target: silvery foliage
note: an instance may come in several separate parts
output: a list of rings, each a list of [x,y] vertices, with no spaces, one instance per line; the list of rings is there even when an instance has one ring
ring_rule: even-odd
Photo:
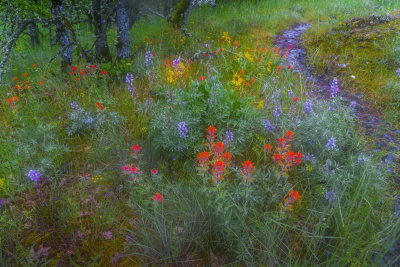
[[[41,171],[45,171],[58,168],[58,164],[60,163],[62,158],[69,150],[67,146],[61,141],[61,136],[62,136],[56,123],[41,123],[37,124],[31,123],[33,124],[27,124],[22,128],[20,128],[11,136],[10,143],[14,149],[14,156],[6,163],[5,167],[12,169],[19,169],[21,165],[33,168],[37,168]],[[26,174],[27,172],[29,169],[26,169]]]
[[[70,114],[70,123],[69,127],[67,127],[66,131],[69,136],[76,134],[88,132],[94,130],[98,130],[103,127],[110,126],[114,126],[118,124],[122,121],[122,117],[116,112],[108,112],[105,110],[101,110],[94,112],[87,111],[81,107],[76,107]]]

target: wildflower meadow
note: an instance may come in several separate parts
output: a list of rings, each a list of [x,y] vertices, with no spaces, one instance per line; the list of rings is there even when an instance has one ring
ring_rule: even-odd
[[[253,0],[73,1],[62,0],[40,1],[0,1],[0,235],[0,266],[400,266],[400,164],[400,34],[400,1],[360,0]]]

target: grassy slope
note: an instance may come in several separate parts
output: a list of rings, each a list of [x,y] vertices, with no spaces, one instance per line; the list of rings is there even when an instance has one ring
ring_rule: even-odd
[[[143,66],[144,52],[140,50],[137,59],[132,62],[124,62],[122,66],[103,66],[110,73],[119,69],[132,71],[137,74],[136,87],[140,101],[132,101],[125,84],[116,82],[99,74],[92,79],[81,79],[78,83],[68,77],[61,77],[57,71],[58,61],[48,64],[48,60],[56,53],[57,47],[32,49],[26,39],[20,40],[11,61],[12,67],[9,78],[10,85],[1,86],[0,95],[2,100],[0,126],[3,138],[0,152],[2,162],[13,162],[0,168],[0,177],[7,177],[6,186],[1,193],[6,196],[25,187],[30,188],[25,175],[29,169],[48,164],[48,173],[62,181],[53,189],[57,197],[67,200],[52,208],[34,215],[35,221],[19,207],[19,212],[10,212],[9,217],[1,217],[8,223],[6,243],[10,248],[16,244],[22,244],[21,250],[16,253],[16,259],[23,265],[25,258],[29,258],[29,249],[43,243],[54,248],[61,244],[74,251],[74,260],[79,261],[100,258],[99,264],[106,264],[117,254],[123,252],[122,244],[125,239],[125,229],[132,227],[131,211],[127,204],[128,190],[122,184],[115,170],[128,158],[125,148],[138,142],[145,143],[150,119],[147,113],[136,112],[143,98],[157,95],[153,88],[159,86],[164,75],[162,66],[165,59],[172,59],[177,56],[188,57],[201,48],[195,41],[187,40],[181,45],[176,45],[182,37],[169,28],[167,24],[158,18],[150,18],[138,22],[132,30],[133,50],[144,45],[157,53],[155,74],[147,73]],[[380,1],[286,1],[236,1],[232,3],[223,3],[214,9],[207,7],[195,10],[190,19],[189,31],[204,42],[213,42],[213,47],[228,46],[220,40],[223,32],[228,32],[233,41],[238,41],[241,49],[254,48],[256,44],[270,48],[274,35],[292,23],[300,21],[318,21],[314,34],[319,34],[325,30],[319,27],[324,22],[332,24],[357,16],[368,15],[372,12],[382,14],[397,7],[397,2],[385,2],[384,6],[379,5]],[[382,245],[377,234],[371,242],[364,234],[379,229],[383,233],[390,230],[377,227],[380,215],[387,219],[390,215],[380,209],[376,212],[365,203],[356,208],[357,200],[371,193],[368,188],[377,182],[364,174],[357,174],[360,181],[354,185],[349,182],[345,171],[339,170],[338,174],[351,189],[353,196],[342,196],[350,200],[345,207],[336,206],[327,223],[337,226],[337,232],[331,232],[332,239],[340,238],[348,241],[329,243],[338,246],[326,263],[333,263],[337,253],[348,264],[357,260],[361,246],[364,251],[377,245]],[[266,213],[267,222],[257,216],[250,225],[258,231],[254,241],[258,250],[272,253],[265,261],[287,254],[288,262],[295,263],[298,259],[292,255],[302,255],[309,259],[312,253],[321,253],[325,241],[317,242],[319,235],[296,230],[296,222],[281,222]],[[126,119],[124,127],[103,126],[94,134],[67,136],[64,130],[69,121],[70,104],[75,100],[85,109],[94,110],[94,103],[99,101],[109,110],[116,111]],[[152,155],[151,143],[143,147],[149,166],[158,162],[160,170],[168,173],[169,165],[175,165],[170,176],[183,177],[187,174],[184,164],[158,161],[159,155]],[[202,75],[211,76],[225,67],[222,58],[210,72],[205,60],[194,62],[190,76],[194,81]],[[303,85],[297,81],[296,76],[288,74],[281,86],[287,89],[291,87],[300,98],[305,98]],[[256,96],[257,102],[267,96],[262,87],[266,80],[261,79],[251,90],[242,89],[240,96]],[[307,220],[317,233],[326,227],[326,222],[318,221],[320,216],[305,210],[304,224]],[[13,77],[18,76],[22,81],[24,72],[30,73],[28,78],[34,90],[15,91]],[[18,117],[8,106],[6,100],[15,95],[19,96]],[[371,217],[371,223],[364,222],[347,228],[344,222],[355,220],[354,216]],[[76,229],[93,231],[91,237],[82,242],[76,236]],[[88,46],[92,37],[86,27],[81,27],[82,42]],[[92,177],[98,174],[105,178],[99,187],[90,179],[83,178],[86,172]],[[177,189],[164,189],[182,200],[193,201]],[[231,88],[232,72],[221,75],[223,84]],[[287,242],[281,239],[293,231],[290,253],[286,251]],[[112,230],[114,237],[110,243],[102,238],[103,232]],[[302,181],[304,190],[314,188],[313,181]],[[244,151],[243,159],[254,156],[254,147],[248,151]],[[67,254],[53,255],[53,261],[60,259],[66,260]],[[115,31],[109,31],[110,44],[115,43]],[[323,166],[314,166],[315,176],[323,172]],[[376,199],[369,199],[377,205],[387,207],[388,203],[381,203]],[[104,201],[106,193],[112,191],[115,197]],[[343,169],[353,171],[353,163],[349,162]],[[313,128],[312,123],[309,128],[304,126],[304,141],[307,132]],[[81,201],[86,198],[94,199],[93,205]],[[315,195],[304,193],[311,203]],[[83,211],[91,212],[91,216],[78,215]],[[342,249],[349,249],[348,255],[344,256]],[[275,242],[279,245],[273,248],[268,247]],[[53,140],[48,140],[49,134],[54,134]],[[125,258],[122,263],[129,264],[129,259]],[[39,81],[45,81],[43,86],[38,85]],[[33,63],[39,64],[36,68],[31,67]],[[178,200],[175,208],[181,207]],[[16,153],[18,149],[28,151]],[[296,250],[301,243],[302,250]],[[364,228],[362,235],[357,232]],[[163,43],[158,42],[162,35]],[[24,130],[18,135],[18,129]],[[30,228],[26,223],[34,224]],[[367,240],[372,243],[363,244]],[[368,251],[362,255],[367,257]],[[9,178],[10,173],[15,179]],[[117,153],[111,151],[115,148]]]

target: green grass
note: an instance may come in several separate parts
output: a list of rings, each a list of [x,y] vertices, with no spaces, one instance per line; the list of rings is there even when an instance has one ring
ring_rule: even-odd
[[[151,264],[172,265],[186,264],[281,265],[326,265],[333,266],[377,264],[399,233],[399,220],[392,214],[393,204],[389,191],[391,185],[386,175],[379,172],[376,159],[369,156],[365,148],[367,142],[358,135],[349,109],[336,100],[324,102],[309,98],[303,81],[289,69],[276,70],[286,60],[272,50],[273,36],[292,23],[306,21],[317,25],[307,37],[307,47],[321,45],[313,56],[316,60],[331,56],[335,42],[342,40],[336,36],[313,42],[321,34],[354,17],[395,12],[398,1],[285,1],[244,1],[222,2],[216,8],[204,7],[195,10],[189,20],[188,30],[195,38],[186,37],[158,17],[148,17],[137,22],[131,31],[132,53],[137,52],[137,58],[116,64],[103,64],[96,72],[83,76],[58,73],[59,59],[48,63],[59,47],[31,49],[26,35],[22,37],[13,53],[9,75],[0,89],[0,141],[0,178],[4,178],[4,184],[0,183],[0,198],[8,199],[0,210],[0,232],[1,262],[7,266],[91,264],[97,266],[116,264],[123,266]],[[203,175],[199,175],[197,154],[207,150],[206,130],[209,125],[217,126],[217,141],[224,141],[226,131],[233,131],[235,140],[224,148],[233,156],[219,187],[212,182],[213,174],[210,167]],[[284,173],[274,161],[277,139],[290,129],[295,134],[290,150],[303,153],[302,163]],[[374,62],[377,77],[389,76],[393,81],[395,73],[384,72],[384,66],[398,54],[391,34],[373,45],[391,48],[380,52]],[[168,61],[182,57],[185,72],[175,82],[168,82]],[[302,197],[291,212],[280,206],[290,190],[297,190]],[[253,161],[255,168],[252,183],[243,184],[242,163],[247,160]],[[49,178],[50,185],[35,184],[26,176],[30,169],[37,169]],[[77,31],[83,45],[89,48],[94,40],[89,28],[84,24]],[[127,164],[134,164],[142,174],[135,175],[136,183],[120,169]],[[124,76],[128,72],[134,74],[135,97],[128,91]],[[188,138],[179,137],[177,126],[182,121],[188,125]],[[156,56],[151,67],[144,64],[145,51],[155,52]],[[114,55],[115,28],[108,31],[110,46]],[[393,98],[398,84],[394,81],[385,88]],[[276,99],[282,106],[281,117],[273,117]],[[337,147],[331,151],[325,147],[330,138],[335,138]],[[304,103],[312,100],[314,113],[305,113]],[[139,157],[133,156],[130,148],[134,145],[141,145]],[[334,191],[337,198],[330,202],[325,197],[325,191]],[[18,96],[14,111],[6,101],[13,96]],[[165,201],[158,203],[152,199],[156,192],[162,193]],[[263,126],[267,118],[275,128],[271,133]],[[239,85],[232,83],[236,74],[245,80]],[[48,257],[38,252],[41,245],[50,251]],[[296,104],[288,94],[289,89],[300,99]],[[272,152],[265,153],[264,144],[272,145]],[[85,61],[76,62],[78,69],[85,68]],[[230,42],[221,38],[225,31],[231,38]],[[99,110],[94,106],[98,101],[106,108]],[[77,110],[70,106],[75,100],[79,106]],[[44,48],[49,42],[47,38],[42,40]],[[24,88],[27,79],[32,89]],[[305,160],[310,153],[315,159]],[[367,74],[360,80],[367,83]],[[90,116],[95,123],[87,122]],[[99,69],[108,71],[106,76]],[[157,168],[158,175],[151,174]]]

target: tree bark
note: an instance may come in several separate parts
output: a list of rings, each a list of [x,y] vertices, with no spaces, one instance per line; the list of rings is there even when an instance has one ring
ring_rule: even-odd
[[[32,47],[35,47],[40,46],[39,31],[39,29],[36,23],[32,22],[33,23],[28,24],[27,28],[31,43]]]
[[[129,9],[128,0],[118,0],[117,11],[116,21],[117,25],[117,60],[125,59],[129,57],[130,57],[130,53],[129,24],[130,26]]]
[[[92,0],[92,5],[93,21],[94,23],[96,40],[95,41],[96,59],[101,62],[104,61],[111,61],[112,59],[108,44],[106,32],[107,31],[106,26],[106,21],[101,7],[102,1],[100,0]]]
[[[188,19],[191,12],[194,7],[195,1],[193,0],[181,0],[179,4],[178,5],[173,18],[172,19],[173,22],[177,24],[179,28],[185,28],[188,22]]]
[[[68,31],[66,26],[62,18],[65,17],[64,0],[51,0],[52,7],[51,8],[52,13],[55,20],[55,26],[56,38],[60,45],[61,53],[61,70],[66,72],[68,66],[72,66],[73,60],[71,43]]]

